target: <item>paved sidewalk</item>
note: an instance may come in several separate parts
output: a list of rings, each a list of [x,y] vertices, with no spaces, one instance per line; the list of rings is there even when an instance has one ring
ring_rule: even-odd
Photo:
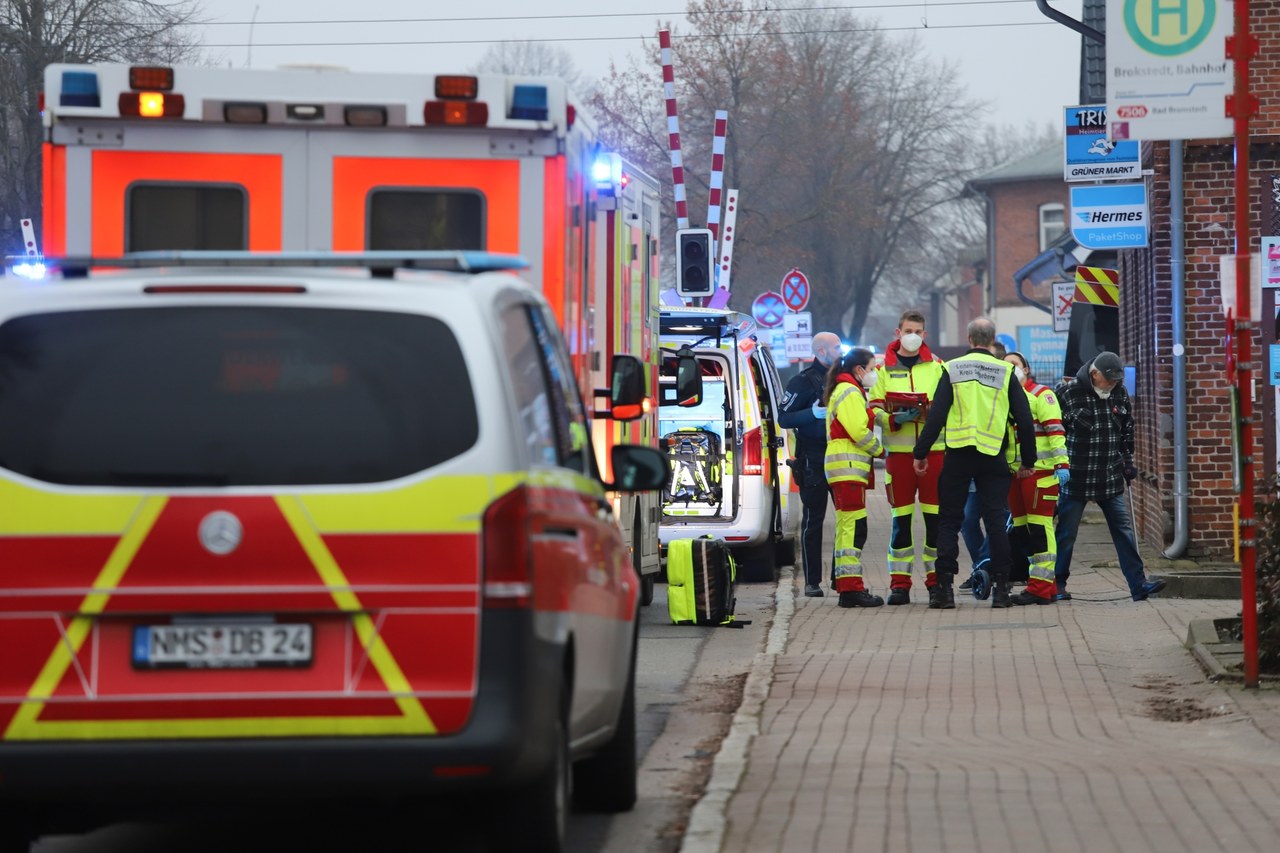
[[[997,610],[958,592],[956,610],[928,611],[920,573],[909,606],[843,610],[834,598],[796,598],[784,650],[772,660],[772,679],[759,710],[759,730],[746,749],[746,769],[725,808],[722,850],[729,851],[1158,851],[1272,851],[1280,849],[1280,692],[1210,684],[1182,645],[1189,620],[1235,615],[1239,605],[1225,601],[1169,599],[1132,603],[1118,569],[1091,565],[1116,558],[1104,524],[1083,524],[1076,550],[1071,602]],[[889,512],[881,490],[871,503],[866,577],[874,592],[886,593]],[[802,581],[792,575],[778,592],[799,596]]]

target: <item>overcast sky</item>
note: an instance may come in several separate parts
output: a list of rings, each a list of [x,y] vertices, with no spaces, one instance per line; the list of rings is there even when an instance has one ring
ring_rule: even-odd
[[[603,78],[612,59],[625,68],[625,56],[638,54],[643,39],[655,40],[660,21],[671,21],[678,31],[684,24],[684,0],[489,0],[362,0],[201,0],[209,24],[204,34],[210,53],[237,67],[271,68],[290,63],[338,64],[354,70],[397,71],[463,71],[496,40],[544,40],[568,50],[586,75]],[[1044,17],[1030,0],[759,0],[761,7],[841,7],[902,37],[914,34],[924,56],[954,63],[972,96],[988,103],[988,110],[974,118],[976,125],[1062,124],[1062,106],[1077,103],[1080,35]],[[1079,19],[1081,0],[1051,0],[1054,8]],[[660,85],[660,69],[654,69],[655,88]]]

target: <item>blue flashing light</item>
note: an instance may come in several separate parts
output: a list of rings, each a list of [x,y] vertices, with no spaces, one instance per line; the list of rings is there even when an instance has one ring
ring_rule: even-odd
[[[61,91],[59,97],[59,105],[65,107],[88,107],[97,108],[101,106],[98,77],[96,72],[78,71],[63,71],[62,76]]]
[[[47,271],[45,264],[39,261],[25,261],[12,265],[11,270],[14,275],[25,279],[34,280],[42,280],[46,277]]]
[[[621,190],[623,184],[621,158],[619,154],[613,153],[601,152],[596,154],[591,167],[592,178],[599,193],[611,196],[617,195]]]
[[[508,118],[516,119],[547,120],[549,115],[547,90],[546,86],[530,85],[515,85],[512,96]]]

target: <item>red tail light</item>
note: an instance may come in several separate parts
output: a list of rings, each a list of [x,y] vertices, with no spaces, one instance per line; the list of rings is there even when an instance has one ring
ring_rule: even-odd
[[[482,535],[483,606],[487,608],[524,608],[530,606],[532,599],[532,556],[530,548],[530,509],[528,489],[519,487],[507,493],[488,506],[483,517]]]
[[[488,114],[487,103],[472,101],[427,101],[424,107],[424,122],[429,125],[478,126],[487,126]]]
[[[758,426],[745,434],[744,440],[743,463],[743,475],[763,476],[763,450],[762,427]]]

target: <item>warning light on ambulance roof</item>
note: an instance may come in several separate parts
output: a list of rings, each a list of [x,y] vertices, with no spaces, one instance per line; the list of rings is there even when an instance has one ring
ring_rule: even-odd
[[[424,122],[429,125],[480,126],[488,125],[488,105],[482,102],[468,101],[427,101],[424,106]]]
[[[514,85],[508,118],[517,119],[527,119],[543,121],[548,120],[548,100],[546,87],[537,85]]]
[[[141,66],[134,66],[129,68],[129,84],[132,89],[164,92],[171,91],[174,85],[174,76],[173,69],[169,67]]]
[[[344,120],[346,125],[356,127],[387,126],[387,109],[382,106],[345,106],[344,111]]]
[[[478,78],[471,76],[456,76],[442,75],[435,78],[435,97],[442,99],[473,99],[477,97],[478,91]]]
[[[185,98],[179,94],[166,94],[158,92],[138,92],[134,93],[121,93],[118,102],[119,114],[124,117],[162,118],[181,118],[185,111]]]
[[[616,153],[601,152],[596,155],[592,167],[592,177],[598,192],[609,195],[616,195],[623,186],[621,162],[621,156]]]
[[[165,98],[163,94],[158,92],[141,92],[138,100],[139,108],[139,114],[143,117],[164,117]]]
[[[97,108],[101,106],[97,72],[71,71],[64,71],[62,75],[61,90],[59,96],[59,106],[66,107],[88,107]]]

